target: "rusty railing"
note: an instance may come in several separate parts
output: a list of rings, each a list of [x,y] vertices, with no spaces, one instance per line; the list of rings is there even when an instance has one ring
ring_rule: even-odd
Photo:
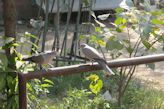
[[[32,71],[25,73],[19,73],[19,109],[27,109],[27,95],[26,82],[29,80],[37,78],[57,76],[64,75],[80,73],[92,71],[99,70],[101,70],[101,67],[96,63],[92,64],[94,65],[88,64],[83,64],[67,66],[61,67],[51,68],[47,70]],[[121,67],[125,66],[136,65],[150,63],[164,61],[164,54],[157,54],[159,55],[154,55],[138,57],[122,59],[116,60],[108,61],[108,66],[111,68]]]

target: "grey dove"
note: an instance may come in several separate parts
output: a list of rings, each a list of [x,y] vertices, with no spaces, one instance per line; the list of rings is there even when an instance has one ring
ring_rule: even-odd
[[[99,63],[99,64],[108,74],[109,75],[114,75],[115,74],[108,66],[106,60],[103,59],[103,58],[96,49],[84,43],[81,44],[82,51],[86,58],[88,58],[91,62],[95,61]]]
[[[23,58],[22,61],[30,61],[41,65],[50,63],[53,59],[54,57],[58,56],[58,52],[57,51],[53,51],[51,52],[45,53],[41,53],[37,55],[31,56],[33,57]]]

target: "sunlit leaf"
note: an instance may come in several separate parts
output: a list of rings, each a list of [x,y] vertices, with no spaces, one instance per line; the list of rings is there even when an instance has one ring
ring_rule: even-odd
[[[52,85],[48,84],[41,84],[41,87],[54,87]]]
[[[142,40],[143,45],[148,49],[151,47],[151,44],[148,42],[144,40]]]
[[[86,39],[88,37],[86,36],[80,36],[80,39]]]
[[[124,24],[127,22],[125,18],[122,20],[123,25]]]
[[[100,78],[95,74],[91,75],[90,74],[90,79],[91,81],[95,81],[95,82]]]
[[[33,94],[34,92],[30,84],[28,82],[26,85],[28,90],[30,90]]]
[[[38,46],[34,43],[30,41],[26,41],[31,44],[38,49]]]
[[[102,80],[98,80],[98,82],[97,83],[100,89],[103,87],[103,83]]]
[[[54,85],[54,82],[48,79],[44,79],[44,82],[47,82],[53,85]]]
[[[154,24],[164,24],[164,21],[163,20],[153,19],[152,22]]]
[[[100,32],[101,30],[101,28],[99,27],[95,27],[95,32]]]
[[[115,21],[115,24],[118,25],[122,23],[122,17],[118,17]]]
[[[118,8],[114,10],[117,12],[123,11],[122,12],[125,10],[122,8]]]
[[[159,11],[154,11],[156,12],[151,12],[153,16],[154,15],[161,15],[163,13]]]

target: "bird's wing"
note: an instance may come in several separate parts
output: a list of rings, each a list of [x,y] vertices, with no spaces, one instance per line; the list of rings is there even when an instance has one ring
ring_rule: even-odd
[[[35,63],[42,64],[43,64],[44,60],[43,56],[41,55],[35,55],[37,56],[32,56],[32,57],[31,61]]]
[[[102,59],[101,55],[97,52],[97,50],[93,48],[88,46],[89,47],[84,47],[82,50],[84,54],[89,60],[93,60],[97,58],[98,59]]]

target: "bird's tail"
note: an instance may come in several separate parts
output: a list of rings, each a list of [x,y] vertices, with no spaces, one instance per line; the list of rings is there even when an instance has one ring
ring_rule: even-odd
[[[104,61],[100,60],[96,60],[99,64],[108,74],[109,75],[115,75],[115,74],[108,66]]]
[[[30,58],[23,58],[22,61],[32,61],[32,57],[28,57]]]

